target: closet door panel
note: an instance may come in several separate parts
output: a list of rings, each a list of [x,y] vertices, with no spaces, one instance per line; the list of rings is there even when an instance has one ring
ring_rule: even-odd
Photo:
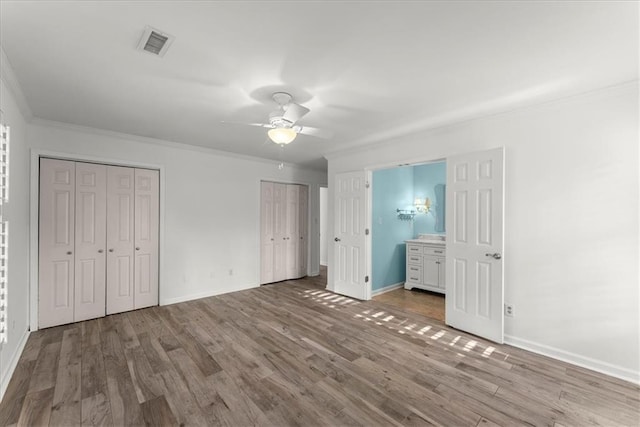
[[[106,165],[101,165],[77,162],[75,170],[76,176],[75,213],[75,309],[74,322],[104,316],[105,312],[106,284]]]
[[[287,278],[286,271],[286,233],[287,222],[286,211],[287,189],[286,184],[282,184],[274,183],[274,199],[273,203],[274,209],[273,211],[274,219],[273,225],[274,229],[274,250],[273,254],[274,258],[273,277],[274,282],[285,280]]]
[[[49,159],[40,159],[39,229],[39,328],[74,322],[74,254],[75,191],[75,162]]]
[[[274,194],[274,184],[270,182],[261,182],[261,260],[261,276],[260,283],[263,284],[273,282],[274,272],[274,214],[274,208],[273,204]]]
[[[298,272],[297,277],[303,277],[307,275],[307,262],[308,232],[308,187],[302,184],[299,191],[299,225],[298,268]]]
[[[125,167],[107,166],[107,236],[106,301],[106,314],[112,314],[134,309],[134,188],[134,169]]]
[[[287,185],[286,214],[286,247],[285,251],[286,255],[286,279],[298,278],[299,262],[299,239],[300,235],[299,224],[299,185]]]
[[[135,309],[152,306],[158,304],[158,258],[159,236],[159,170],[135,169],[135,224],[134,228],[135,242],[135,255],[134,304]]]

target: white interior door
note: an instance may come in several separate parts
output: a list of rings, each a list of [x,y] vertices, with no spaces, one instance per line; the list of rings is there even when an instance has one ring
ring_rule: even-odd
[[[503,343],[503,228],[504,150],[500,148],[487,151],[473,153],[447,158],[446,219],[447,235],[446,278],[446,323],[451,326],[486,338],[499,343]]]
[[[274,184],[271,182],[261,182],[261,272],[260,284],[264,284],[273,282],[274,272],[274,209],[273,205],[274,193]]]
[[[286,203],[286,190],[287,186],[284,184],[274,183],[274,197],[273,201],[274,211],[273,210],[274,218],[274,254],[273,281],[276,282],[281,281],[286,279]]]
[[[299,257],[298,250],[300,245],[299,238],[300,234],[299,229],[299,185],[286,185],[286,230],[285,243],[286,247],[285,251],[286,257],[286,279],[293,279],[298,277],[299,263]]]
[[[134,309],[134,180],[134,169],[126,167],[107,166],[107,292],[106,314],[117,313]]]
[[[135,273],[134,284],[134,309],[158,305],[158,259],[159,237],[159,170],[135,169],[135,206],[134,211],[135,221],[134,232],[135,250],[134,254],[135,262],[134,269]]]
[[[335,292],[344,295],[363,300],[368,299],[368,285],[365,280],[367,272],[365,258],[365,231],[366,223],[365,219],[366,201],[366,176],[364,171],[337,174],[335,179],[334,202],[334,271],[333,276]]]
[[[75,211],[75,306],[74,322],[105,316],[106,277],[106,165],[77,162],[75,168],[76,180]]]
[[[298,262],[298,273],[297,277],[303,277],[307,275],[307,263],[308,233],[308,187],[305,185],[301,185],[299,189],[299,233]]]
[[[74,322],[74,270],[75,194],[75,162],[49,159],[40,159],[39,211],[39,292],[38,305],[39,319],[38,323],[40,328]]]

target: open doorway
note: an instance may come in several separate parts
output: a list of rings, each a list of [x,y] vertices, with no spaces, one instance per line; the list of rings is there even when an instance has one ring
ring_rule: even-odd
[[[445,258],[442,286],[446,293],[445,310],[445,324],[500,343],[504,343],[504,263],[503,259],[504,233],[504,147],[446,156],[446,224],[447,234],[444,250],[423,248],[423,271],[428,271],[426,258],[441,268],[442,263],[434,262],[429,255],[440,255]],[[334,174],[333,206],[336,213],[333,229],[335,236],[331,249],[332,267],[329,272],[328,289],[336,293],[361,300],[371,299],[374,290],[372,284],[373,267],[376,263],[372,255],[371,227],[375,220],[372,215],[373,193],[376,189],[372,177],[372,172],[383,168],[371,168],[358,171],[338,172]],[[398,221],[415,214],[410,205],[406,210],[392,205],[384,208],[394,210]],[[411,251],[411,246],[420,243],[420,235],[405,246],[405,251]],[[379,287],[389,291],[393,284]]]
[[[328,242],[329,240],[327,228],[328,216],[328,187],[319,187],[319,222],[320,268],[320,277],[324,279],[324,284],[326,285],[328,259]]]
[[[409,311],[445,322],[445,257],[444,190],[446,182],[446,162],[441,160],[422,164],[408,165],[372,171],[372,282],[371,286],[373,299]]]
[[[319,218],[319,232],[320,236],[319,240],[320,248],[320,265],[326,268],[328,261],[328,241],[327,226],[328,204],[328,187],[320,187],[319,190],[320,201],[319,203],[320,207]]]

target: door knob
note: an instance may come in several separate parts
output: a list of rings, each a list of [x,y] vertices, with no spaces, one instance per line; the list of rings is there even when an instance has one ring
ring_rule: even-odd
[[[103,249],[99,249],[98,252],[99,253],[103,253],[104,252]]]
[[[110,252],[114,252],[114,249],[110,248],[112,249],[107,250]]]
[[[139,251],[140,249],[140,247],[136,247],[135,250]]]
[[[67,251],[67,255],[72,255],[72,251]]]
[[[341,241],[342,240],[337,237],[336,238],[335,236],[334,241],[337,242]]]
[[[485,256],[490,257],[492,257],[497,260],[501,259],[501,255],[500,253],[496,253],[490,254],[491,253],[486,253]]]
[[[274,241],[274,238],[271,238],[270,241]]]

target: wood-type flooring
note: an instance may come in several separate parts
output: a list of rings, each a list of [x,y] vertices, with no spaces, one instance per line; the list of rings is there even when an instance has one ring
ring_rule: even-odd
[[[387,304],[399,308],[444,322],[445,318],[445,299],[444,295],[418,289],[407,290],[403,288],[399,288],[394,290],[378,295],[373,298],[375,302]]]
[[[492,426],[496,425],[583,426],[639,425],[639,387],[630,383],[504,345],[498,345],[444,326],[441,322],[374,301],[361,302],[327,292],[321,279],[308,278],[161,307],[155,307],[43,330],[31,334],[0,407],[0,425],[53,426],[97,425],[328,426],[394,426],[407,425]]]

